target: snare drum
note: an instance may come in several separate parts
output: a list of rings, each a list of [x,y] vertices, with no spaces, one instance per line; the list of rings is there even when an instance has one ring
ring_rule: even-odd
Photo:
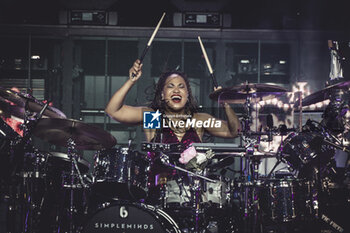
[[[155,232],[179,233],[181,232],[176,222],[165,212],[150,205],[146,205],[141,203],[132,203],[124,202],[126,203],[119,202],[100,209],[89,218],[83,229],[83,233],[87,233],[132,232]]]
[[[229,204],[230,196],[230,186],[225,182],[219,179],[220,180],[216,180],[216,183],[205,181],[204,184],[204,190],[202,198],[203,198],[203,202],[209,204],[208,206],[211,206],[217,208],[221,208],[225,207]]]
[[[176,180],[169,180],[164,187],[165,195],[165,205],[167,208],[182,207],[186,207],[190,206],[191,196],[191,190],[189,185],[182,182],[180,182]]]
[[[150,161],[147,156],[136,151],[132,151],[127,148],[112,148],[114,149],[102,150],[97,152],[94,157],[94,166],[93,177],[92,192],[99,195],[106,197],[126,199],[141,199],[147,196],[148,185],[147,185],[150,166]]]
[[[202,180],[200,190],[201,196],[200,196],[203,207],[207,207],[224,208],[229,203],[230,193],[230,187],[223,181],[215,179],[216,183]],[[192,184],[181,179],[182,180],[170,180],[164,185],[163,190],[165,198],[163,206],[166,206],[167,208],[188,207],[190,206],[192,198],[191,197],[192,188],[191,186]]]

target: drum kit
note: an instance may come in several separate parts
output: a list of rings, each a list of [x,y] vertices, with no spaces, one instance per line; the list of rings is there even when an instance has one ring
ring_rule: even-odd
[[[210,94],[210,99],[244,105],[241,137],[243,142],[239,146],[229,143],[192,143],[198,154],[185,166],[178,163],[176,159],[185,148],[180,144],[142,143],[142,152],[135,151],[130,147],[118,147],[116,139],[109,133],[95,126],[76,120],[67,118],[60,110],[36,100],[33,96],[0,88],[1,131],[1,200],[0,207],[4,209],[6,232],[78,232],[87,233],[110,232],[203,232],[295,232],[312,231],[316,223],[334,232],[346,232],[346,222],[326,210],[333,207],[331,200],[335,194],[337,200],[344,199],[340,206],[348,208],[349,174],[348,165],[340,172],[334,164],[335,150],[349,151],[346,135],[348,121],[338,120],[335,128],[330,128],[335,112],[337,118],[345,119],[348,105],[344,97],[350,87],[350,82],[343,82],[328,87],[299,101],[304,107],[327,99],[331,102],[322,122],[309,120],[299,130],[283,126],[275,128],[267,118],[267,130],[263,132],[252,131],[252,104],[283,95],[288,90],[274,85],[248,83],[218,90]],[[276,152],[261,152],[258,148],[260,136],[266,136],[269,140],[276,135],[286,136]],[[33,146],[32,136],[37,137],[50,144],[64,148],[64,152],[44,152]],[[23,135],[16,134],[4,121],[10,115],[22,120]],[[277,162],[268,175],[260,175],[259,169],[262,159],[275,158]],[[151,173],[155,161],[149,159],[147,153],[157,154],[156,159],[167,172],[158,174]],[[93,166],[79,154],[83,150],[94,151]],[[225,175],[238,160],[240,169],[235,171],[233,178]],[[286,164],[287,170],[274,170],[281,163]]]

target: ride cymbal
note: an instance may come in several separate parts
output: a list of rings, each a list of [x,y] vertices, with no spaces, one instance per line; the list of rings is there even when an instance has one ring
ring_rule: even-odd
[[[350,81],[344,81],[346,82],[341,82],[327,87],[321,90],[309,95],[302,99],[302,107],[307,106],[321,102],[330,98],[332,93],[335,89],[339,89],[343,90],[348,91],[350,87]],[[297,101],[296,102],[296,107],[299,103],[299,100]]]
[[[276,97],[281,95],[288,91],[288,90],[282,87],[267,84],[251,83],[246,83],[248,84],[243,84],[231,87],[226,88],[222,88],[211,93],[209,97],[214,100],[224,100],[227,102],[240,104],[245,102],[248,96],[259,99],[259,101],[268,99]]]

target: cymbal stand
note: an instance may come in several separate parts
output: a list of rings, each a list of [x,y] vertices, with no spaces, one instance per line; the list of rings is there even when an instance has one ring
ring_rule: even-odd
[[[251,232],[259,232],[258,229],[260,223],[259,220],[259,208],[257,188],[258,183],[259,179],[258,172],[260,160],[251,157],[254,151],[254,147],[248,147],[245,156],[246,158],[244,162],[243,177],[242,183],[243,185],[242,189],[242,194],[243,202],[241,207],[243,211],[244,231],[248,233]]]
[[[250,233],[251,232],[262,232],[260,219],[259,202],[258,198],[257,187],[259,180],[259,170],[260,160],[251,156],[254,154],[255,148],[256,143],[257,145],[257,139],[251,138],[250,127],[251,122],[252,124],[250,100],[251,97],[247,96],[246,107],[247,116],[246,127],[243,134],[243,140],[245,144],[246,149],[245,158],[241,160],[241,172],[242,176],[241,179],[243,186],[241,190],[241,205],[241,209],[243,212],[244,232]]]
[[[32,140],[31,137],[32,132],[48,106],[48,104],[45,104],[39,113],[35,116],[31,116],[31,113],[28,109],[28,101],[26,101],[25,106],[24,122],[22,125],[23,133],[23,137],[18,137],[18,139],[14,141],[12,146],[16,146],[15,152],[13,156],[13,161],[15,165],[13,169],[12,177],[18,172],[20,172],[22,176],[23,180],[22,186],[23,190],[20,187],[18,196],[24,197],[23,203],[21,199],[19,204],[22,212],[20,213],[24,216],[21,217],[22,231],[27,233],[28,232],[35,232],[38,225],[37,220],[41,213],[41,209],[43,201],[43,196],[39,196],[39,178],[41,178],[40,169],[41,158],[39,154],[35,147],[33,152],[35,156],[34,159],[34,170],[26,171],[24,170],[25,166],[26,153],[29,148],[34,149],[30,147]]]
[[[200,231],[200,215],[202,212],[201,207],[200,209],[201,195],[201,185],[200,181],[202,181],[197,177],[190,177],[192,178],[191,193],[192,205],[193,217],[194,225],[194,229],[193,233],[199,233]]]
[[[246,100],[244,106],[245,113],[243,117],[244,118],[243,125],[243,132],[247,132],[250,131],[250,127],[252,123],[252,107],[251,102],[252,96],[248,95],[247,94]]]
[[[86,188],[86,184],[84,182],[81,174],[78,167],[76,159],[77,155],[75,152],[76,142],[71,138],[70,137],[67,141],[67,149],[68,147],[67,153],[69,160],[70,158],[71,166],[70,174],[69,178],[70,182],[69,189],[70,193],[69,204],[68,213],[69,229],[69,233],[73,233],[77,231],[77,227],[74,223],[74,215],[77,211],[77,210],[74,204],[74,187],[78,187],[79,186],[75,184],[76,175],[77,173],[80,182],[83,188]]]

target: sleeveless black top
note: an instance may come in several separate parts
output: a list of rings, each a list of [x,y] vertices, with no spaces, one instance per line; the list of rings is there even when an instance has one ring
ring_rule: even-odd
[[[182,138],[180,142],[172,129],[170,128],[163,128],[160,133],[155,133],[157,134],[154,140],[152,140],[153,142],[166,143],[180,143],[187,147],[192,143],[200,143],[201,141],[195,129],[191,128],[185,132],[184,136]]]

